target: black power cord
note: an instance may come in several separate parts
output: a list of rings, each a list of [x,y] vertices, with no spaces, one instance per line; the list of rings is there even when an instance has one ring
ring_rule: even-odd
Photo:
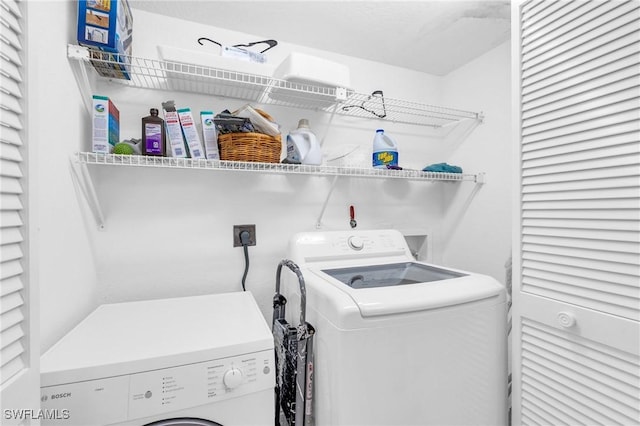
[[[242,279],[242,287],[243,291],[246,291],[245,283],[249,268],[249,263],[248,246],[250,243],[250,235],[249,231],[243,230],[239,235],[241,244],[244,250],[245,264],[245,268],[244,273]]]

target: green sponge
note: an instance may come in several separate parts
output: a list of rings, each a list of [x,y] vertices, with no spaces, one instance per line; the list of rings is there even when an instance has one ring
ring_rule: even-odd
[[[118,143],[114,146],[113,150],[113,154],[133,155],[134,151],[133,147],[126,143]]]

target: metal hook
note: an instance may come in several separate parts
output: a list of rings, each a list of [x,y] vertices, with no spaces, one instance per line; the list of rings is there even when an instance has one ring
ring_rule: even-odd
[[[206,40],[219,46],[222,47],[222,45],[218,42],[205,37],[202,37],[197,40],[200,45],[203,45],[202,40]]]

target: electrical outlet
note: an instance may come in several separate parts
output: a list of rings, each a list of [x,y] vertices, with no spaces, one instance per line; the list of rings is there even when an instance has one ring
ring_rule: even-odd
[[[240,237],[241,232],[245,231],[249,231],[249,246],[256,246],[256,231],[255,224],[250,224],[246,225],[233,225],[233,247],[241,247],[242,245]]]

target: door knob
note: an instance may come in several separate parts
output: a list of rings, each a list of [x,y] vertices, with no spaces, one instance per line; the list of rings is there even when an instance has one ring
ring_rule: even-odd
[[[573,327],[576,323],[576,320],[574,315],[570,313],[566,312],[559,312],[557,316],[557,319],[560,326],[564,328],[569,328]]]

